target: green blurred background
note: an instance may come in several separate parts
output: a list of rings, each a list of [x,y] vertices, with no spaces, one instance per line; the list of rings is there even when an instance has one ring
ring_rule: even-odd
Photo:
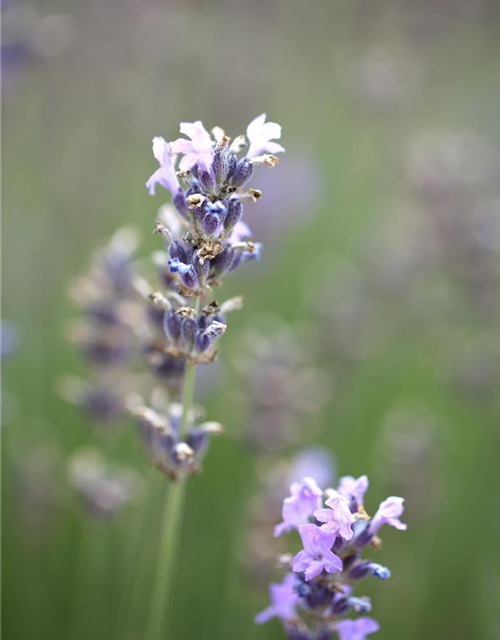
[[[498,498],[500,205],[499,200],[499,5],[493,1],[303,2],[287,0],[151,2],[107,0],[36,2],[13,0],[3,6],[3,219],[4,317],[16,325],[20,344],[4,365],[3,486],[3,638],[10,639],[142,638],[154,568],[162,476],[149,467],[129,420],[110,432],[100,433],[75,408],[58,397],[55,382],[65,372],[85,374],[84,366],[64,337],[66,322],[75,313],[65,291],[70,279],[87,267],[92,250],[120,226],[130,223],[141,229],[143,257],[159,246],[150,229],[166,193],[150,199],[143,184],[155,167],[149,144],[153,134],[175,139],[179,121],[202,119],[207,128],[220,124],[234,137],[261,111],[283,126],[284,154],[278,167],[262,176],[264,197],[252,212],[268,250],[261,261],[229,279],[223,295],[245,294],[245,311],[233,315],[221,346],[221,370],[205,401],[210,417],[226,424],[228,434],[213,443],[202,475],[190,480],[170,637],[175,638],[283,638],[278,622],[255,628],[252,616],[266,604],[266,586],[252,583],[240,565],[249,501],[257,487],[256,452],[240,434],[251,426],[250,408],[238,400],[246,385],[244,374],[233,375],[234,362],[243,355],[247,328],[267,329],[260,313],[273,313],[288,323],[305,323],[318,348],[314,360],[332,386],[322,407],[304,422],[304,442],[311,444],[310,427],[335,456],[339,474],[370,474],[369,511],[390,493],[406,492],[408,533],[386,531],[379,561],[392,567],[392,580],[361,589],[372,597],[381,637],[390,640],[495,638],[499,635]],[[145,495],[109,521],[92,520],[81,508],[67,481],[67,460],[81,445],[97,445],[111,460],[137,469],[145,478]],[[136,608],[124,613],[122,595],[139,522],[145,522],[141,535],[141,570],[134,580]],[[280,171],[273,207],[265,209],[266,191]],[[277,460],[300,448],[301,434],[293,445],[274,454]],[[279,223],[259,220],[259,216],[276,216]],[[411,438],[403,437],[410,420]]]

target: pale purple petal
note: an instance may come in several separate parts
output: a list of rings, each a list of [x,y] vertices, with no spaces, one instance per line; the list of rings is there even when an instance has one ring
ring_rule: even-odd
[[[299,483],[293,483],[290,488],[291,496],[284,499],[282,512],[283,522],[275,528],[275,534],[276,537],[283,532],[296,528],[300,525],[306,523],[313,514],[316,509],[321,505],[322,490],[317,485],[315,480],[311,478],[305,478]]]
[[[392,496],[381,503],[369,526],[371,532],[376,533],[385,523],[400,530],[407,530],[407,525],[401,522],[399,519],[405,509],[403,505],[404,499],[400,497],[396,497]]]
[[[362,617],[355,620],[344,620],[337,622],[336,629],[340,640],[364,640],[368,634],[378,631],[380,627],[374,619],[366,617]]]
[[[348,501],[344,496],[337,494],[326,501],[326,505],[331,508],[327,509],[322,509],[315,511],[314,516],[319,522],[323,522],[322,530],[338,534],[346,540],[350,540],[353,535],[352,526],[355,521],[354,517],[349,508]]]
[[[197,121],[193,123],[184,122],[180,124],[180,132],[191,138],[190,141],[180,138],[172,143],[173,152],[185,154],[181,161],[180,166],[181,170],[187,171],[197,164],[202,171],[209,171],[213,158],[213,143],[209,133],[205,129],[201,121]]]
[[[160,168],[151,175],[146,184],[150,194],[155,196],[155,189],[157,183],[170,191],[173,196],[179,191],[179,184],[175,169],[176,155],[173,155],[171,149],[166,141],[161,137],[158,136],[153,138],[152,145],[154,156],[160,164]]]
[[[161,167],[168,162],[170,157],[172,154],[168,144],[163,137],[159,136],[155,136],[152,142],[153,154],[156,159],[159,163]]]
[[[232,244],[238,243],[244,240],[249,239],[252,235],[251,231],[247,224],[241,220],[236,223],[233,229],[231,234],[227,240]]]
[[[271,142],[271,140],[281,138],[281,125],[271,122],[265,122],[267,115],[263,113],[249,123],[246,134],[250,144],[248,151],[246,155],[250,159],[258,156],[265,152],[272,153],[285,152],[284,148],[277,143]]]
[[[368,477],[365,474],[357,479],[351,476],[345,476],[339,479],[338,492],[350,500],[354,500],[358,504],[363,504],[363,499],[369,485]]]
[[[272,583],[269,588],[270,606],[256,616],[254,621],[258,624],[261,624],[273,617],[277,617],[284,621],[291,620],[296,617],[296,613],[295,608],[300,598],[294,589],[296,577],[292,574],[288,572],[280,584]]]

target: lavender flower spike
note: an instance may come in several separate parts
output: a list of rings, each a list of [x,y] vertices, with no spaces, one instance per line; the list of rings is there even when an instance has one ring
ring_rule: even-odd
[[[381,503],[369,526],[371,532],[376,533],[384,524],[388,524],[399,530],[407,530],[407,525],[401,522],[399,518],[402,514],[404,510],[403,504],[404,499],[400,497],[390,497]]]
[[[368,477],[364,475],[356,479],[352,476],[345,476],[339,479],[338,492],[349,500],[354,500],[358,504],[363,504],[363,499],[369,485]]]
[[[290,496],[284,499],[282,512],[283,522],[279,524],[275,527],[274,536],[278,538],[281,534],[308,522],[309,519],[313,514],[321,505],[321,499],[323,492],[318,486],[315,480],[311,478],[305,478],[299,483],[293,483],[290,488]]]
[[[156,184],[159,184],[169,191],[174,197],[180,190],[178,179],[175,170],[175,165],[176,157],[168,144],[163,137],[158,136],[153,138],[153,155],[160,164],[160,168],[153,173],[146,183],[146,187],[148,188],[150,195],[155,195],[155,190]]]
[[[281,126],[273,122],[265,122],[267,116],[264,112],[249,123],[246,132],[247,137],[250,141],[250,145],[247,154],[247,158],[252,159],[266,152],[273,154],[286,151],[281,145],[275,142],[271,142],[271,140],[281,138]]]
[[[180,138],[171,143],[172,149],[174,153],[181,153],[184,157],[180,160],[179,168],[183,171],[189,171],[194,165],[198,165],[199,169],[205,172],[209,172],[213,159],[213,144],[210,135],[204,127],[201,121],[196,121],[193,123],[184,122],[180,124],[180,132],[188,136],[191,140]]]
[[[294,589],[294,585],[296,581],[295,577],[292,573],[288,573],[281,584],[271,583],[269,589],[269,594],[271,605],[255,616],[255,620],[256,624],[263,624],[273,617],[277,617],[284,622],[288,622],[297,617],[295,608],[299,600],[299,596]]]
[[[348,500],[344,495],[337,494],[328,499],[325,503],[330,509],[320,509],[314,512],[314,517],[320,522],[324,523],[320,528],[326,532],[338,534],[346,540],[350,540],[353,536],[352,525],[355,521],[354,517],[349,508]]]
[[[336,537],[336,533],[328,533],[323,531],[314,524],[304,524],[299,526],[299,531],[304,548],[294,557],[292,567],[294,572],[305,572],[305,580],[309,581],[322,573],[323,569],[328,573],[341,572],[343,567],[342,560],[331,551],[333,545]]]
[[[366,617],[362,617],[355,620],[344,620],[337,622],[336,629],[340,640],[365,640],[367,635],[379,630],[379,626],[377,622],[371,618]]]

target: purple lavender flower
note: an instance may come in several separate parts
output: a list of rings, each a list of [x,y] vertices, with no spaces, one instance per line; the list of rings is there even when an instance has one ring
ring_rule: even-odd
[[[337,622],[336,629],[340,640],[364,640],[368,634],[378,631],[380,627],[376,621],[367,617],[363,617],[356,620],[344,620]]]
[[[346,497],[338,494],[328,499],[325,503],[330,509],[320,509],[314,512],[314,517],[320,522],[325,523],[320,527],[324,531],[330,533],[338,534],[346,540],[350,540],[353,536],[352,526],[355,520],[353,515],[350,510],[348,502]]]
[[[364,475],[356,479],[352,476],[345,476],[340,478],[338,488],[338,492],[350,501],[354,501],[358,504],[363,504],[363,499],[369,485],[368,477]]]
[[[407,525],[401,522],[399,518],[402,514],[404,510],[403,504],[404,499],[400,497],[390,497],[381,503],[369,526],[370,532],[375,534],[385,523],[399,530],[407,530]]]
[[[342,560],[331,551],[331,549],[335,541],[336,533],[330,533],[323,531],[314,524],[303,524],[299,526],[299,531],[302,541],[304,549],[297,554],[294,558],[292,567],[294,572],[305,572],[305,580],[309,581],[321,574],[323,570],[329,573],[342,572]]]
[[[174,153],[184,154],[178,166],[181,171],[190,171],[196,164],[201,171],[209,172],[213,159],[213,143],[209,133],[205,129],[201,121],[196,121],[193,123],[184,122],[180,124],[180,132],[188,136],[191,140],[180,138],[172,142],[171,146]]]
[[[289,622],[297,617],[296,610],[296,606],[299,601],[299,596],[294,588],[296,581],[296,577],[291,573],[287,573],[281,584],[272,583],[269,587],[269,597],[271,604],[255,617],[256,624],[263,624],[273,617],[277,617],[284,622]]]
[[[283,522],[279,524],[275,527],[274,536],[278,537],[284,532],[288,532],[294,528],[298,528],[300,524],[305,524],[313,514],[321,505],[321,499],[323,492],[318,486],[315,480],[311,478],[305,478],[299,483],[293,483],[290,488],[290,496],[284,499],[282,512]]]
[[[267,115],[263,113],[250,122],[245,133],[250,141],[250,145],[247,154],[247,158],[252,159],[266,152],[273,154],[286,151],[279,143],[271,142],[272,139],[281,139],[281,126],[273,122],[265,122]]]
[[[324,523],[321,527],[313,523],[299,524],[298,528],[304,548],[294,556],[281,555],[280,565],[296,574],[294,588],[299,600],[293,603],[301,616],[293,622],[282,620],[287,637],[311,640],[330,640],[338,636],[339,640],[365,640],[367,635],[378,630],[378,623],[370,618],[340,619],[352,613],[364,616],[372,609],[370,597],[354,594],[354,586],[370,575],[384,582],[392,574],[386,566],[362,558],[363,549],[369,545],[375,551],[381,546],[374,533],[386,522],[400,529],[407,527],[398,520],[403,510],[402,498],[391,497],[382,503],[374,518],[370,518],[361,505],[368,483],[368,479],[365,475],[357,479],[347,476],[341,479],[339,487],[347,495],[331,490],[326,491],[328,509],[316,509],[313,517]],[[294,503],[294,497],[301,495],[298,484],[283,504]],[[306,507],[304,515],[309,518]],[[353,512],[353,500],[356,508]]]
[[[160,168],[153,173],[146,183],[146,187],[148,188],[150,195],[155,195],[155,189],[157,183],[169,190],[173,197],[179,192],[179,184],[175,169],[176,156],[173,151],[171,146],[161,137],[157,136],[153,138],[153,155],[160,164]]]

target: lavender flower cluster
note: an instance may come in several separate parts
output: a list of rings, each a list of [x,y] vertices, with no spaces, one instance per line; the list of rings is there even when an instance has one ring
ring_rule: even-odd
[[[214,128],[210,135],[201,122],[181,123],[180,132],[189,136],[169,143],[162,137],[153,138],[153,153],[160,166],[145,184],[153,196],[158,184],[170,191],[173,207],[163,208],[154,228],[164,241],[164,251],[155,253],[154,259],[159,269],[160,290],[153,290],[145,279],[135,278],[136,287],[149,306],[150,335],[143,349],[150,368],[159,378],[168,379],[173,402],[160,411],[141,400],[131,407],[146,446],[155,465],[172,479],[179,480],[199,471],[201,460],[207,449],[209,437],[223,432],[220,424],[211,421],[199,422],[201,415],[198,410],[188,411],[178,403],[181,387],[186,385],[188,367],[211,363],[217,355],[217,342],[226,330],[226,313],[242,307],[242,297],[235,297],[219,304],[214,298],[213,289],[221,285],[224,277],[246,262],[259,259],[262,245],[252,241],[250,228],[242,220],[244,203],[257,201],[261,196],[260,190],[245,187],[257,165],[275,166],[279,159],[270,153],[284,152],[283,147],[272,140],[281,137],[281,126],[267,121],[263,113],[249,124],[245,136],[240,135],[232,141],[220,127]]]
[[[289,640],[329,640],[337,637],[341,640],[364,640],[367,635],[378,630],[379,626],[375,620],[364,615],[371,610],[370,598],[353,595],[353,585],[369,575],[385,581],[390,575],[389,568],[361,557],[367,546],[377,551],[382,543],[377,533],[385,523],[402,531],[408,527],[399,519],[403,512],[403,498],[391,497],[381,503],[374,516],[370,517],[365,510],[363,502],[368,486],[367,475],[356,479],[350,476],[341,478],[337,489],[322,490],[314,479],[309,477],[291,485],[289,497],[285,498],[282,511],[283,521],[275,527],[275,537],[297,528],[304,547],[294,556],[282,556],[280,563],[287,571],[282,584],[270,584],[270,606],[256,616],[258,625],[274,617],[280,618]],[[355,619],[345,617],[353,612],[362,615]]]

